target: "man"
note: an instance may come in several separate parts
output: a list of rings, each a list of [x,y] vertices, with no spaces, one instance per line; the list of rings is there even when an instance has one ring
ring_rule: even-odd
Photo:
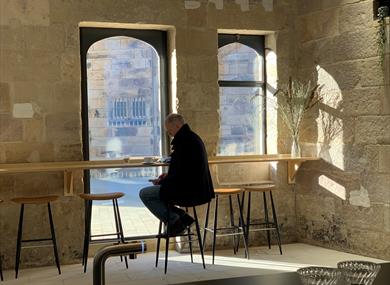
[[[190,225],[194,222],[193,218],[187,214],[184,210],[174,206],[190,207],[207,203],[214,197],[214,191],[208,165],[207,155],[204,144],[200,137],[192,131],[181,115],[172,113],[168,115],[165,121],[165,127],[167,132],[173,139],[171,143],[173,152],[171,154],[171,158],[168,173],[163,173],[159,178],[152,181],[154,185],[141,189],[139,196],[147,208],[159,219],[167,224],[168,210],[170,210],[169,221],[169,226],[170,230],[168,234],[173,236],[181,233]]]

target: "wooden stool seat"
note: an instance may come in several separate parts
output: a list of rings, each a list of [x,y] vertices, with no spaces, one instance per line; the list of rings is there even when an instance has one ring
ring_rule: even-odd
[[[16,197],[11,199],[11,201],[12,201],[19,204],[45,204],[56,200],[60,197],[57,195],[47,195],[43,196],[39,196],[23,197]]]
[[[216,195],[226,195],[239,194],[243,192],[244,191],[240,188],[218,188],[213,190]]]
[[[111,200],[120,198],[124,196],[125,194],[121,192],[114,192],[110,193],[94,194],[87,194],[83,193],[78,195],[83,199],[88,201],[107,200]]]
[[[267,184],[262,184],[256,185],[244,186],[243,189],[244,191],[261,192],[265,192],[272,191],[276,189],[276,185],[271,183]]]

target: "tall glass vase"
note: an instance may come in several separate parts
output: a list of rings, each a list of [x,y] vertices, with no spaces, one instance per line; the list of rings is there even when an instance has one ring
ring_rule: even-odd
[[[291,153],[291,157],[301,157],[301,150],[299,142],[299,135],[293,135],[292,138]]]

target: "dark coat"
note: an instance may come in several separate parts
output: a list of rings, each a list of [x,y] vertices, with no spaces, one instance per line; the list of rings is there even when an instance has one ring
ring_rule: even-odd
[[[179,129],[171,143],[173,151],[171,154],[171,160],[167,176],[160,183],[161,187],[160,193],[161,199],[179,206],[191,206],[200,205],[209,202],[214,196],[214,190],[208,164],[207,155],[204,144],[200,137],[191,130],[189,126],[186,124]]]

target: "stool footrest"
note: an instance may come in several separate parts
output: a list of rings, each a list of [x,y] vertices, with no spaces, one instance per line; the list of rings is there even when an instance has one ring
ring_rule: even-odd
[[[54,245],[52,244],[42,244],[40,245],[33,245],[21,246],[21,249],[38,248],[49,247],[54,247]]]
[[[249,232],[264,231],[272,230],[276,230],[276,227],[271,227],[273,228],[261,228],[253,229],[249,229]]]
[[[244,231],[242,227],[238,227],[238,226],[234,228],[217,228],[216,231],[217,233],[216,236],[227,236],[240,235],[244,235]],[[205,230],[209,232],[214,233],[214,229],[210,228],[205,228]],[[222,232],[220,231],[225,231],[225,233],[218,233],[218,232]],[[236,232],[230,232],[234,230]]]
[[[189,240],[185,241],[179,240],[181,241],[175,241],[177,240],[171,241],[168,243],[170,244],[185,243],[189,243],[188,244],[193,242],[197,242],[198,240],[199,239],[194,239],[190,241]]]
[[[21,242],[31,242],[46,241],[52,241],[52,238],[44,238],[40,239],[35,239],[21,240]]]
[[[109,238],[105,239],[97,239],[91,240],[88,242],[92,244],[99,243],[114,243],[118,244],[120,243],[122,244],[121,240],[117,238]]]
[[[97,237],[110,236],[114,236],[114,235],[116,236],[120,234],[119,232],[115,233],[101,234],[92,235],[89,237],[93,238],[91,237]]]
[[[158,234],[154,237],[159,238],[166,238],[181,237],[187,237],[188,235],[188,233],[184,233],[176,235],[170,236],[166,234],[162,233],[163,234]],[[189,235],[192,236],[196,235],[195,234],[191,232]]]
[[[251,223],[248,225],[253,226],[268,226],[268,227],[270,226],[276,228],[276,224],[272,222],[267,222],[269,223],[265,222],[262,222],[264,223]]]

